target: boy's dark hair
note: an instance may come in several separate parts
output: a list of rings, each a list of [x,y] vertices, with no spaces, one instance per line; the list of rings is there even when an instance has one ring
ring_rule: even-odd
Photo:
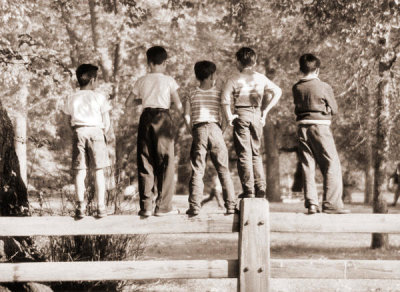
[[[236,56],[237,59],[244,68],[252,66],[256,63],[256,58],[257,58],[256,54],[254,50],[248,47],[243,47],[237,51]]]
[[[163,63],[167,58],[168,57],[167,54],[166,50],[162,47],[160,46],[154,46],[150,48],[146,51],[146,54],[148,63],[152,63],[155,65],[159,65]]]
[[[215,73],[216,69],[216,65],[212,62],[208,61],[200,61],[195,63],[194,69],[196,77],[199,81],[202,81],[206,79],[210,76]]]
[[[299,59],[300,71],[305,74],[309,74],[309,73],[314,71],[319,68],[320,68],[320,59],[315,56],[316,55],[310,54],[303,54]]]
[[[93,79],[97,78],[97,75],[98,67],[94,65],[90,64],[82,64],[77,68],[76,73],[76,75],[78,82],[81,87],[85,86]]]

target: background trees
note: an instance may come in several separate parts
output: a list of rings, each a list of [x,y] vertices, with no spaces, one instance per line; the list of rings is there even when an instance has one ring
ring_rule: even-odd
[[[269,185],[268,194],[270,200],[280,200],[282,186],[295,171],[295,153],[282,155],[279,149],[295,148],[295,129],[291,91],[291,86],[298,78],[298,57],[305,52],[314,52],[322,58],[321,78],[332,84],[341,110],[332,127],[344,168],[365,175],[357,181],[366,190],[365,202],[372,202],[373,195],[377,212],[386,212],[381,198],[387,169],[393,167],[390,161],[397,158],[399,133],[390,129],[398,122],[398,87],[396,81],[399,72],[397,58],[399,43],[399,6],[396,0],[345,1],[335,0],[295,1],[291,0],[257,1],[253,0],[205,1],[164,0],[158,1],[130,0],[40,1],[17,0],[1,2],[0,19],[1,26],[0,55],[2,102],[16,127],[16,147],[22,158],[27,145],[27,166],[20,165],[22,176],[26,175],[29,189],[47,190],[50,194],[65,185],[69,178],[70,153],[68,128],[63,124],[60,109],[66,96],[76,89],[74,71],[78,64],[85,62],[97,63],[101,69],[101,90],[107,93],[112,101],[113,130],[108,135],[110,150],[115,162],[112,170],[116,175],[117,190],[136,181],[136,132],[140,108],[132,106],[128,100],[134,81],[146,72],[145,49],[156,44],[165,46],[170,56],[168,70],[181,86],[180,94],[183,101],[196,83],[193,72],[193,62],[203,59],[213,60],[217,65],[219,78],[224,79],[234,69],[234,53],[241,46],[252,46],[259,53],[258,69],[283,88],[283,97],[270,116],[268,125],[265,129],[265,159]],[[179,192],[187,192],[189,136],[182,129],[177,138]],[[225,133],[226,142],[231,145],[231,129]],[[180,117],[176,117],[177,123],[183,124]],[[235,160],[233,150],[230,157]]]

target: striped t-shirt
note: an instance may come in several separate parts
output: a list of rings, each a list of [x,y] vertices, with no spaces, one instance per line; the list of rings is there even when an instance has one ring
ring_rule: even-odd
[[[198,123],[207,122],[212,122],[221,123],[221,90],[215,86],[209,89],[205,90],[198,87],[192,93],[189,98],[191,109],[191,119],[193,125]]]

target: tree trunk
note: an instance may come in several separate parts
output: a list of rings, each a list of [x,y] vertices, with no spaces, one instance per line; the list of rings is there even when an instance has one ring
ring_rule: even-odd
[[[26,145],[27,139],[27,101],[29,92],[25,82],[24,80],[18,93],[19,110],[15,116],[15,150],[18,157],[19,164],[20,168],[20,175],[26,187],[27,187],[27,149]]]
[[[109,55],[107,46],[102,46],[98,24],[98,11],[97,13],[98,4],[96,0],[88,0],[90,12],[91,25],[93,45],[94,45],[94,49],[100,58],[100,66],[103,74],[103,78],[105,82],[110,82],[112,67],[112,62]]]
[[[102,71],[102,75],[105,82],[114,82],[113,86],[113,92],[110,97],[112,100],[118,93],[118,84],[114,83],[119,80],[116,76],[119,74],[120,62],[120,47],[119,42],[116,48],[114,58],[115,63],[114,66],[114,72],[112,72],[113,64],[107,46],[103,44],[101,37],[101,32],[98,24],[99,20],[97,10],[99,5],[97,0],[88,0],[90,13],[92,36],[93,43],[95,51],[99,57],[100,61],[100,66]],[[106,188],[108,193],[107,200],[107,204],[114,204],[115,208],[115,212],[118,212],[119,206],[119,200],[116,196],[117,194],[115,190],[116,186],[115,176],[116,154],[115,147],[116,149],[116,140],[114,130],[114,120],[111,115],[111,123],[109,131],[106,133],[107,145],[111,166],[104,169],[106,184]],[[117,13],[118,6],[114,5],[115,13]],[[115,80],[111,80],[113,76]]]
[[[281,200],[280,180],[279,155],[279,151],[276,139],[276,132],[275,127],[271,119],[268,117],[266,124],[264,128],[264,145],[266,156],[266,169],[267,195],[267,199],[271,202],[280,202]]]
[[[389,70],[384,70],[380,72],[382,78],[378,86],[377,113],[377,120],[376,143],[375,153],[374,176],[374,189],[373,212],[376,213],[387,213],[388,210],[386,202],[383,197],[384,184],[386,179],[386,166],[388,158],[389,148],[390,126],[390,87],[389,89],[390,81],[390,75]],[[371,248],[376,248],[387,249],[389,245],[388,234],[378,234],[374,233],[372,236]]]
[[[365,175],[364,204],[371,204],[373,200],[374,184],[374,159],[373,142],[374,122],[374,115],[373,110],[374,106],[372,98],[367,89],[366,90],[367,99],[366,128],[366,143],[365,147],[366,151],[366,161],[364,171]]]
[[[13,126],[7,112],[0,103],[0,216],[4,216],[21,215],[27,213],[29,209],[26,184],[21,176],[19,159],[18,158],[14,144],[15,139]]]
[[[365,181],[364,200],[364,204],[368,204],[369,206],[372,202],[373,197],[374,181],[374,173],[373,162],[372,157],[367,157],[369,158],[365,167]],[[372,153],[372,149],[368,151]],[[369,156],[369,153],[367,155]]]
[[[71,64],[73,68],[77,68],[79,64],[79,53],[78,44],[80,40],[71,24],[70,20],[71,16],[68,12],[65,3],[61,1],[57,2],[60,6],[62,19],[64,23],[68,35],[70,47],[70,54]]]
[[[18,141],[15,143],[15,136],[12,122],[7,112],[0,102],[0,216],[25,216],[29,214],[29,207],[27,190],[25,182],[21,175],[19,158],[16,152],[15,144],[21,146]],[[36,250],[32,237],[4,237],[0,239],[0,262],[11,262],[44,261],[44,257]],[[34,283],[4,283],[0,288],[1,291],[39,291],[39,287],[45,291],[51,291],[43,285]],[[25,130],[21,132],[26,133],[26,124],[21,127],[17,126],[17,130]],[[26,115],[21,122],[26,121]],[[21,121],[17,119],[19,124]]]

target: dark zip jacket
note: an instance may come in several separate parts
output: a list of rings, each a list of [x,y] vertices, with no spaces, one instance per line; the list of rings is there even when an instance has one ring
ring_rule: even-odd
[[[293,87],[292,90],[295,107],[295,113],[297,117],[296,121],[307,120],[331,120],[332,116],[337,113],[338,107],[331,86],[317,78],[308,79],[304,78],[299,80]]]

